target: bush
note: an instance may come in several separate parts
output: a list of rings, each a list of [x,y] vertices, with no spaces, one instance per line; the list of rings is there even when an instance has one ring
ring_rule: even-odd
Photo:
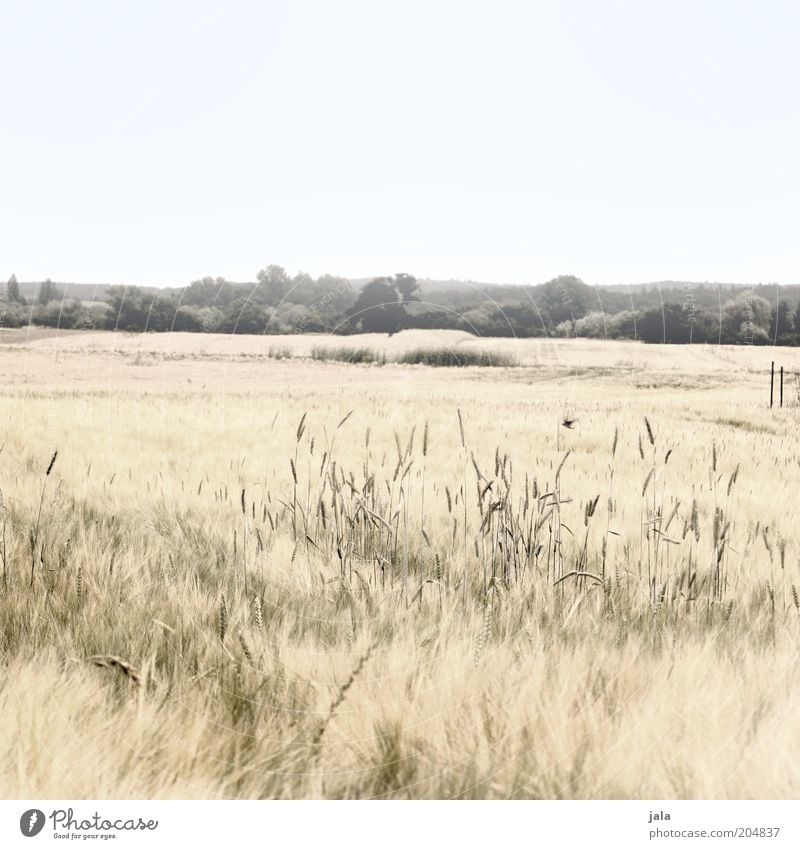
[[[386,353],[380,354],[368,348],[352,348],[344,346],[338,347],[325,347],[315,346],[312,350],[312,359],[322,361],[339,361],[353,364],[376,363],[383,366],[386,362]]]
[[[32,324],[56,328],[69,329],[81,326],[83,318],[81,304],[77,300],[71,299],[51,300],[42,306],[37,305],[33,307],[31,317]]]
[[[406,352],[397,361],[406,364],[422,364],[435,367],[467,367],[471,366],[484,367],[514,367],[519,365],[518,361],[509,355],[485,351],[457,350],[446,348],[437,348],[427,349],[421,348]]]
[[[205,328],[201,312],[197,307],[181,305],[177,310],[174,317],[173,330],[177,332],[202,332]]]
[[[30,317],[30,309],[26,309],[23,305],[17,302],[0,301],[0,329],[7,328],[17,328],[25,326],[29,323]]]
[[[291,350],[288,346],[270,345],[268,352],[268,357],[274,359],[280,360],[287,359],[291,359],[293,355]]]

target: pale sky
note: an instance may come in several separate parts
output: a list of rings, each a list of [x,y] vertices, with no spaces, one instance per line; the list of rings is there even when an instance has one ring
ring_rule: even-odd
[[[800,4],[789,2],[598,0],[451,2],[443,0],[287,0],[283,2],[1,1],[0,19],[0,278],[178,285],[208,274],[246,282],[270,262],[290,270],[358,277],[399,272],[507,283],[538,283],[565,272],[596,284],[663,280],[800,283]]]

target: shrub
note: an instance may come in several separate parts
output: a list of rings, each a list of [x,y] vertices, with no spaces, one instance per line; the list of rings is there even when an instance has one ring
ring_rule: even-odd
[[[422,364],[437,367],[466,367],[470,366],[487,367],[513,367],[519,364],[515,358],[506,354],[462,349],[458,350],[447,348],[419,348],[404,353],[397,361],[406,364]]]
[[[292,351],[288,346],[270,345],[268,352],[268,357],[279,360],[292,358]]]
[[[379,353],[368,348],[351,348],[346,346],[334,347],[327,347],[315,346],[312,350],[312,359],[322,361],[339,361],[353,364],[376,363],[383,366],[386,362],[386,353]]]

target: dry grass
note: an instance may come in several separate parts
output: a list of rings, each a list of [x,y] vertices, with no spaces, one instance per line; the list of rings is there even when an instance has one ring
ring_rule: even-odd
[[[4,593],[0,605],[0,736],[7,754],[0,767],[4,798],[257,797],[795,798],[800,790],[797,659],[800,630],[797,510],[792,499],[800,474],[795,410],[766,410],[763,373],[771,351],[479,340],[528,366],[507,371],[388,366],[377,369],[268,357],[269,339],[196,338],[197,356],[185,337],[92,334],[6,345],[0,351],[0,514]],[[440,334],[416,335],[408,347],[441,346]],[[797,354],[779,352],[790,370]]]

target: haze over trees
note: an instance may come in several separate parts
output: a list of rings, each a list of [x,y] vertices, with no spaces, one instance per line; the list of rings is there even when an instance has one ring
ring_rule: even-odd
[[[5,297],[0,304],[0,321],[3,328],[33,324],[70,329],[79,328],[139,332],[207,332],[279,335],[305,333],[394,333],[404,329],[456,329],[482,336],[521,337],[575,337],[637,340],[651,343],[800,344],[800,287],[796,286],[674,283],[646,284],[635,286],[592,286],[568,274],[534,286],[487,285],[463,281],[420,280],[405,273],[358,281],[330,275],[291,274],[273,263],[260,270],[252,283],[237,283],[218,276],[201,278],[183,287],[158,289],[130,286],[92,286],[70,283],[19,283],[13,274],[5,286]]]

